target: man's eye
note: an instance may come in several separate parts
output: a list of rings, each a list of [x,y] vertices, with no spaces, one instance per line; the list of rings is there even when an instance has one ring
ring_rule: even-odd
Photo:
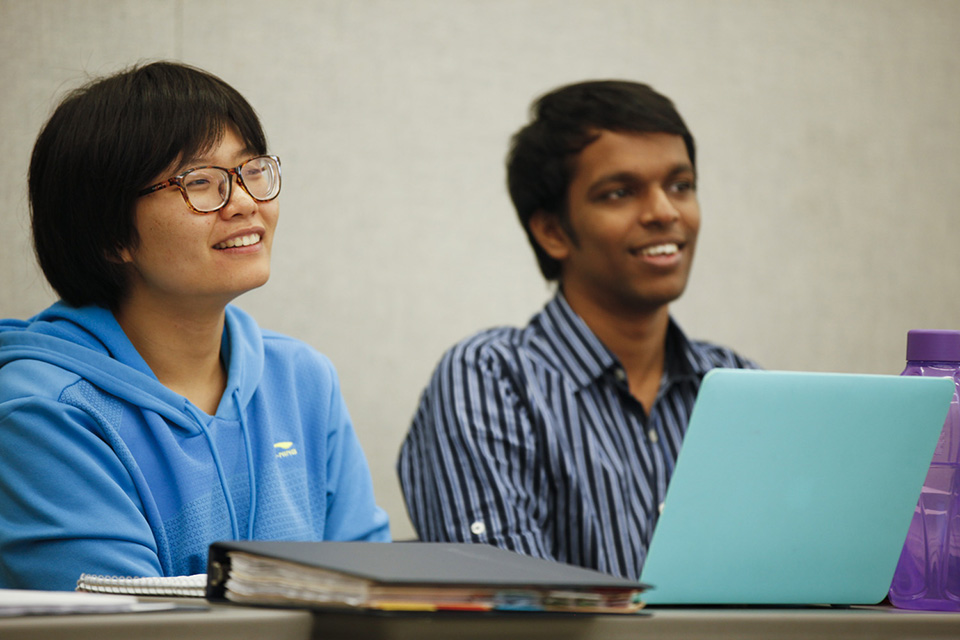
[[[688,192],[695,191],[695,183],[692,181],[683,180],[685,181],[678,181],[670,185],[670,191],[677,193],[684,193]]]
[[[607,201],[614,201],[621,200],[630,196],[631,192],[629,188],[622,187],[615,189],[609,190],[601,194],[600,199]]]

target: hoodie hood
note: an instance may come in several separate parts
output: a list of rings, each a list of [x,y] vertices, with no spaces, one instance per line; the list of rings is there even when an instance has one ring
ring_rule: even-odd
[[[0,320],[0,367],[17,360],[32,360],[48,363],[75,374],[110,395],[163,417],[172,428],[182,430],[185,435],[202,435],[206,441],[223,493],[234,538],[240,537],[237,511],[217,446],[207,427],[209,420],[202,411],[184,397],[162,385],[127,337],[111,312],[105,308],[94,306],[77,308],[58,302],[28,321]],[[221,420],[238,422],[243,440],[250,491],[250,499],[247,537],[252,536],[256,507],[256,479],[246,409],[256,391],[263,371],[264,351],[261,332],[251,317],[237,308],[228,305],[225,312],[224,330],[221,342],[221,357],[227,368],[227,384],[215,415]]]
[[[30,320],[0,320],[0,367],[16,360],[28,359],[46,362],[76,374],[108,393],[145,409],[158,413],[176,425],[194,432],[198,429],[193,408],[185,398],[162,385],[127,337],[110,311],[101,307],[72,307],[59,301]],[[261,333],[253,319],[238,308],[227,305],[221,355],[227,367],[228,382],[216,415],[236,421],[255,393],[263,371],[264,354]]]

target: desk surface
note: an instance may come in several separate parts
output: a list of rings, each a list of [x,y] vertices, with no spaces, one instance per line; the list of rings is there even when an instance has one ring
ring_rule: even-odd
[[[653,608],[639,616],[545,616],[540,614],[429,616],[377,616],[337,613],[313,613],[303,610],[255,608],[213,604],[208,611],[180,611],[130,614],[0,618],[0,637],[4,640],[166,639],[243,640],[331,640],[359,638],[399,640],[518,638],[525,640],[587,639],[600,638],[604,640],[678,638],[687,640],[703,638],[739,640],[778,638],[911,639],[960,638],[960,613],[912,612],[880,607],[840,609],[822,608],[779,609],[771,608]]]

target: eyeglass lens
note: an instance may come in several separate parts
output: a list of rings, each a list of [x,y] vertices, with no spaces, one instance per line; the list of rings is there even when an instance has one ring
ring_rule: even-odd
[[[214,211],[224,206],[230,198],[232,182],[230,173],[226,170],[214,167],[207,167],[194,170],[182,177],[181,182],[192,206],[200,212]],[[280,174],[278,162],[274,158],[263,156],[249,160],[239,167],[239,182],[251,197],[259,201],[270,201],[278,195],[280,187]]]

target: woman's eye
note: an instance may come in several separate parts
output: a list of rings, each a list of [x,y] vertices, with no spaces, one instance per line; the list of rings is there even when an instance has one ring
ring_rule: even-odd
[[[186,174],[182,179],[182,183],[187,190],[194,191],[199,191],[209,189],[218,182],[217,174],[215,171],[207,169],[198,169]]]
[[[210,184],[210,180],[206,178],[196,178],[185,181],[185,185],[187,189],[192,190],[198,190],[207,188]]]

